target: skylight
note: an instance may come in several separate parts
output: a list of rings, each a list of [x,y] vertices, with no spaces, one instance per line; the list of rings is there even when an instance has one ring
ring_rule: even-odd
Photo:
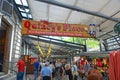
[[[28,4],[26,0],[14,0],[14,1],[19,12],[21,16],[19,17],[26,19],[32,19],[32,15],[29,8]]]

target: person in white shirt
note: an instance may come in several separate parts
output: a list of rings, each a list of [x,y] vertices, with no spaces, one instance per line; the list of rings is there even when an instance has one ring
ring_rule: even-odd
[[[51,68],[52,72],[52,76],[54,79],[55,75],[55,67],[53,63],[51,62],[50,61],[49,67]]]
[[[76,64],[77,63],[73,61],[72,63],[72,67],[73,79],[76,80],[77,80],[78,76],[78,69]]]

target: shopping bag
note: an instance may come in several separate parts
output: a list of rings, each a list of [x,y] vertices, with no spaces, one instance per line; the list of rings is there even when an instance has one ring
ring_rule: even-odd
[[[68,75],[64,75],[62,78],[62,80],[69,80],[69,76]]]

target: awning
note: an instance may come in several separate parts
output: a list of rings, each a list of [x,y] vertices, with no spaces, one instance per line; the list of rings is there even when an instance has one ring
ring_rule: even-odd
[[[119,63],[120,59],[120,50],[116,50],[118,51],[113,51],[110,53],[109,66],[109,76],[110,80],[120,80],[120,61]]]

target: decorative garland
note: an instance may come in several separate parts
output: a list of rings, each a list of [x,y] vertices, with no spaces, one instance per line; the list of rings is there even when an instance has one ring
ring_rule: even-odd
[[[40,53],[40,56],[43,58],[48,58],[51,54],[51,46],[49,46],[47,53],[48,54],[43,54],[43,52],[40,46],[40,43],[38,43],[38,45],[36,47]]]

